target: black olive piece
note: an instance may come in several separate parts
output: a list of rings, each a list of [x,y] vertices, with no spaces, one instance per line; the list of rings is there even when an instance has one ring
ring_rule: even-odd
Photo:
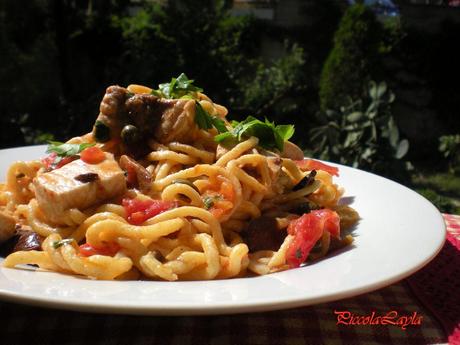
[[[137,143],[141,140],[141,136],[139,131],[137,127],[133,125],[127,125],[125,126],[124,126],[121,132],[121,137],[123,141],[126,145],[132,145]]]
[[[74,179],[83,183],[88,183],[93,182],[99,179],[99,175],[96,173],[84,173],[86,174],[81,174],[77,176],[74,177]]]
[[[308,175],[303,178],[302,179],[298,184],[293,187],[293,191],[296,191],[306,187],[307,186],[311,185],[314,181],[314,179],[317,173],[316,170],[312,170]]]
[[[94,136],[97,142],[106,142],[110,140],[110,130],[108,126],[101,121],[96,121],[95,125],[94,126]]]

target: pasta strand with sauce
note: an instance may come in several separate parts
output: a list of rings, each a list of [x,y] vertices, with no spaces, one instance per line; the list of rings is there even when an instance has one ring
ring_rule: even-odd
[[[52,143],[50,155],[41,160],[12,163],[5,183],[0,185],[0,225],[5,218],[4,238],[13,235],[15,231],[23,236],[34,233],[43,239],[40,248],[12,252],[2,264],[7,267],[29,264],[37,265],[42,269],[100,279],[208,280],[266,274],[297,267],[310,259],[327,255],[331,249],[350,244],[353,238],[343,233],[358,221],[359,216],[351,207],[338,205],[344,190],[332,181],[337,169],[304,157],[301,150],[278,134],[290,129],[250,118],[237,134],[238,125],[226,121],[227,109],[213,102],[187,79],[182,88],[171,82],[169,91],[137,85],[109,87],[101,103],[100,112],[92,132],[59,144]]]

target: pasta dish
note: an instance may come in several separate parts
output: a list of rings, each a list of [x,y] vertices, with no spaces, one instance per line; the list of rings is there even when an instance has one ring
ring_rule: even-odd
[[[41,269],[105,280],[119,279],[202,280],[262,275],[298,267],[324,256],[331,251],[351,244],[354,238],[346,232],[359,220],[358,213],[350,207],[338,204],[344,190],[332,181],[339,169],[311,159],[305,159],[302,151],[289,140],[295,131],[292,125],[279,125],[250,116],[241,122],[227,120],[227,109],[211,100],[192,80],[182,74],[155,89],[133,84],[127,87],[109,86],[100,105],[99,113],[91,132],[64,142],[49,142],[47,156],[39,160],[14,162],[9,168],[5,182],[0,184],[0,241],[8,253],[2,265],[12,268],[23,265],[36,265]]]

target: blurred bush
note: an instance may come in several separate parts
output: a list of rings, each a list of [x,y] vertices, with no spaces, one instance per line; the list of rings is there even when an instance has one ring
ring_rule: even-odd
[[[398,127],[393,119],[391,106],[395,98],[393,93],[389,90],[384,82],[378,83],[371,81],[369,85],[367,98],[354,100],[349,97],[348,104],[336,110],[329,109],[324,112],[319,113],[318,118],[322,125],[311,129],[310,134],[311,145],[315,147],[313,152],[317,157],[374,172],[401,181],[407,181],[409,177],[410,163],[404,159],[409,149],[409,143],[407,139],[401,139]]]
[[[124,85],[138,83],[154,87],[185,71],[213,99],[229,107],[233,116],[237,118],[257,114],[272,118],[275,111],[278,119],[295,115],[305,96],[305,62],[303,49],[299,45],[287,43],[285,54],[276,61],[266,61],[260,54],[260,41],[266,24],[250,16],[237,17],[230,14],[232,2],[219,0],[140,1],[127,0],[73,1],[34,0],[24,4],[11,0],[0,1],[0,88],[2,94],[0,126],[0,146],[14,146],[39,142],[53,135],[60,140],[89,131],[95,118],[106,87],[112,84]]]

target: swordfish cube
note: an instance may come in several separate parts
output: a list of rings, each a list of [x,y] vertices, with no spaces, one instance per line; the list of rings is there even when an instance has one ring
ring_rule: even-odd
[[[122,194],[126,191],[126,185],[124,173],[110,153],[106,153],[106,159],[100,163],[96,164],[89,164],[79,159],[71,162],[58,169],[37,176],[34,182],[36,198],[40,208],[48,218],[48,219],[57,224],[63,224],[61,219],[64,212],[70,209],[75,208],[82,210]]]

